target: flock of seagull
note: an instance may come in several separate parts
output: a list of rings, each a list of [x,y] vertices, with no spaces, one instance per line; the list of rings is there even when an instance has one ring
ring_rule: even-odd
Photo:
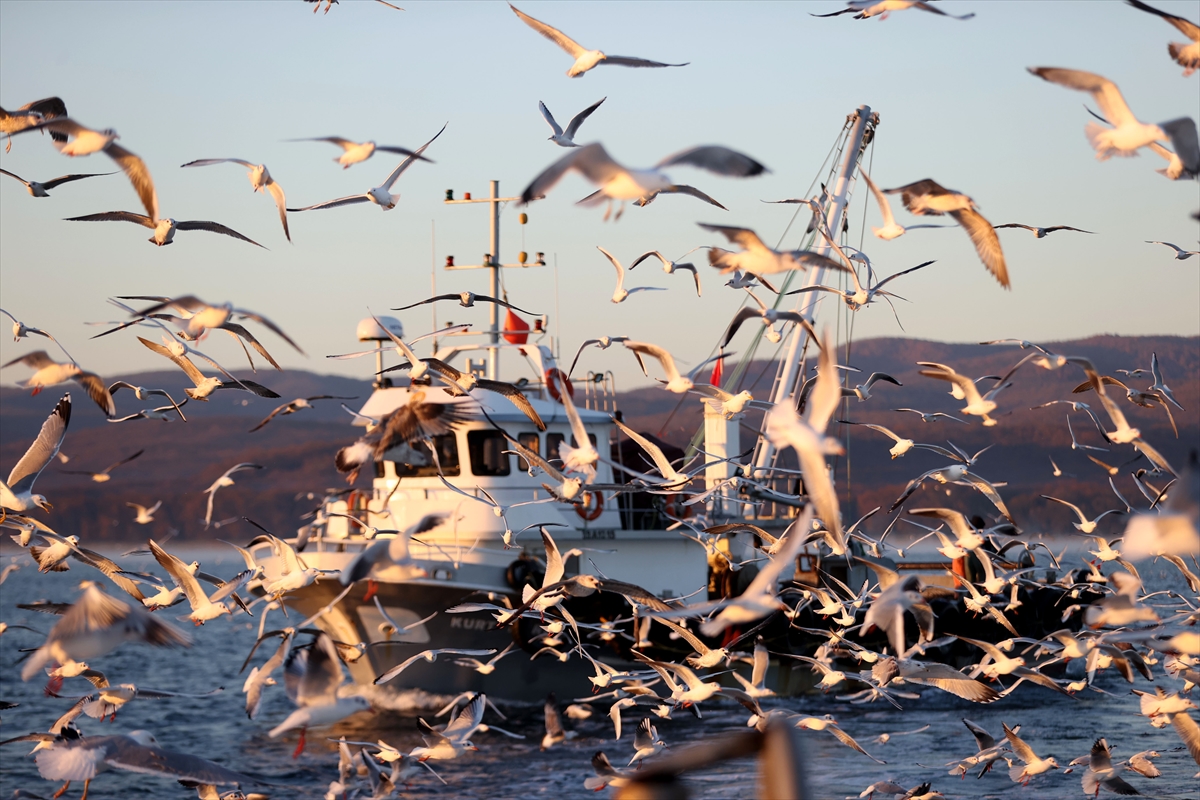
[[[540,587],[527,586],[519,602],[464,603],[444,613],[488,611],[500,628],[530,617],[545,629],[540,655],[587,661],[597,695],[561,707],[552,694],[546,703],[542,751],[575,738],[562,719],[585,720],[606,697],[617,740],[622,736],[622,710],[649,711],[662,718],[724,698],[745,706],[759,748],[780,728],[823,732],[883,765],[831,717],[807,717],[766,701],[768,649],[751,635],[769,619],[810,609],[830,624],[811,633],[820,644],[811,656],[775,654],[807,665],[825,691],[847,684],[854,703],[915,701],[913,689],[934,688],[975,703],[994,703],[1027,682],[1067,696],[1090,689],[1103,669],[1154,681],[1155,692],[1139,691],[1141,714],[1154,726],[1172,725],[1199,766],[1200,734],[1187,693],[1200,681],[1199,533],[1200,469],[1196,454],[1178,470],[1128,422],[1113,385],[1136,407],[1180,409],[1157,363],[1126,371],[1126,381],[1099,373],[1089,360],[1015,339],[987,343],[1031,350],[1004,375],[973,379],[944,364],[923,361],[921,376],[948,383],[963,416],[902,407],[928,423],[974,417],[994,427],[1002,393],[1019,369],[1079,370],[1098,405],[1052,398],[1087,417],[1105,446],[1080,444],[1071,428],[1072,448],[1131,453],[1149,465],[1134,476],[1148,504],[1135,509],[1112,487],[1122,505],[1092,518],[1070,500],[1046,496],[1077,515],[1076,530],[1095,541],[1097,562],[1121,569],[1064,570],[1058,586],[1078,603],[1065,610],[1062,629],[1038,640],[1020,636],[1013,620],[1035,583],[1002,563],[1004,551],[1041,546],[1023,537],[998,489],[975,470],[981,456],[901,437],[883,425],[864,425],[891,440],[890,458],[931,451],[950,463],[915,476],[890,510],[896,513],[925,482],[970,486],[996,507],[992,526],[949,508],[912,509],[895,519],[927,518],[947,558],[977,557],[986,577],[944,590],[898,574],[875,560],[896,547],[864,530],[865,518],[845,528],[825,459],[842,448],[827,432],[845,398],[867,403],[892,376],[877,373],[850,387],[829,333],[818,334],[806,317],[763,302],[754,289],[777,293],[769,277],[817,268],[850,277],[854,291],[819,285],[803,290],[838,294],[852,312],[892,293],[882,287],[932,261],[877,280],[865,254],[839,244],[817,199],[783,201],[810,205],[828,253],[771,248],[750,228],[700,223],[738,249],[707,246],[708,262],[749,298],[726,329],[722,350],[746,321],[759,320],[776,341],[786,325],[803,325],[819,351],[816,373],[790,401],[774,405],[702,383],[699,372],[724,353],[683,374],[670,352],[654,344],[608,335],[581,343],[568,375],[589,346],[627,348],[642,366],[657,361],[667,392],[697,394],[731,419],[751,408],[765,409],[762,433],[776,449],[795,451],[805,495],[785,498],[803,509],[781,537],[747,524],[702,525],[702,515],[676,521],[678,530],[728,562],[716,538],[752,534],[761,544],[757,575],[739,596],[690,605],[664,600],[629,582],[583,574],[566,578],[561,554],[548,527],[538,525],[547,567]],[[102,572],[121,594],[86,580],[75,602],[23,605],[59,618],[21,668],[22,680],[48,675],[47,693],[58,698],[67,679],[91,684],[48,729],[1,742],[33,742],[38,771],[47,780],[85,784],[109,769],[156,773],[189,785],[204,799],[247,798],[240,788],[268,783],[200,757],[161,748],[147,731],[86,736],[75,722],[82,715],[103,721],[137,698],[205,697],[118,683],[90,665],[126,642],[187,648],[193,636],[152,611],[187,603],[194,626],[259,608],[259,639],[242,668],[249,667],[260,645],[279,640],[273,654],[250,670],[244,686],[247,716],[253,721],[278,669],[295,710],[268,732],[274,738],[299,729],[302,750],[307,728],[330,725],[371,705],[348,685],[344,665],[362,658],[366,647],[338,642],[311,626],[359,582],[421,575],[408,550],[409,538],[446,522],[435,515],[407,531],[381,531],[350,515],[365,534],[387,533],[338,574],[306,566],[303,537],[285,541],[266,531],[239,551],[246,569],[226,579],[205,573],[150,539],[144,552],[167,576],[128,570],[33,515],[53,508],[33,484],[60,453],[73,412],[70,393],[62,396],[0,490],[1,523],[44,573],[81,565]],[[9,316],[16,341],[39,335],[60,348],[65,361],[36,350],[6,364],[34,370],[23,385],[36,393],[73,380],[113,424],[146,419],[187,421],[182,407],[225,389],[279,399],[267,386],[235,375],[195,345],[213,330],[230,334],[254,367],[248,346],[278,370],[278,364],[243,321],[255,322],[303,353],[285,332],[259,312],[189,296],[112,298],[127,318],[101,336],[134,327],[154,329],[161,342],[137,337],[144,346],[174,363],[193,384],[178,401],[166,390],[105,381],[80,366],[50,333]],[[623,166],[600,143],[580,144],[580,128],[607,98],[582,109],[564,129],[540,102],[554,144],[569,151],[531,180],[520,202],[542,201],[568,172],[578,172],[598,188],[582,205],[608,204],[604,219],[664,194],[684,194],[724,209],[711,195],[670,178],[664,169],[686,166],[724,177],[750,178],[768,171],[759,160],[724,145],[685,148],[644,170]],[[457,401],[431,403],[423,390],[336,455],[335,465],[353,481],[359,469],[400,444],[418,445],[475,417],[479,391],[503,395],[545,429],[520,387],[464,373],[434,357],[418,357],[409,341],[388,333],[412,378],[430,377]],[[442,728],[420,720],[425,745],[405,753],[387,743],[338,740],[339,766],[326,798],[385,798],[423,776],[446,782],[427,762],[452,760],[477,748],[471,738],[487,731],[520,736],[483,721],[494,704],[479,693],[458,698],[441,711],[451,718]],[[0,112],[7,153],[15,136],[42,131],[65,157],[105,153],[128,178],[145,212],[110,211],[74,217],[70,221],[125,221],[151,229],[156,246],[172,244],[176,231],[204,230],[262,246],[219,222],[162,217],[150,170],[110,129],[94,129],[72,119],[58,97]],[[1106,123],[1090,122],[1084,131],[1099,160],[1150,149],[1169,161],[1162,173],[1176,181],[1200,175],[1200,145],[1190,117],[1150,125],[1137,120],[1114,83],[1092,72],[1039,66],[1028,71],[1047,82],[1091,94]],[[583,490],[684,493],[703,467],[673,465],[653,442],[618,421],[618,428],[642,448],[653,468],[613,487],[594,483],[601,455],[589,441],[568,391],[559,393],[578,442],[545,459],[513,438],[512,450],[548,480],[546,502],[580,503]],[[989,224],[970,196],[926,178],[884,191],[862,172],[884,221],[873,233],[884,242],[928,225],[899,225],[886,197],[895,194],[913,216],[948,216],[969,235],[983,264],[1004,288],[1012,286],[997,229],[1022,228],[1041,238],[1059,231],[1091,233],[1065,225]],[[396,182],[439,137],[415,149],[329,137],[309,139],[338,145],[343,170],[385,152],[404,156],[379,185],[360,193],[294,209],[265,165],[233,158],[198,158],[183,168],[235,163],[245,168],[254,191],[271,195],[289,242],[288,214],[370,202],[387,211],[397,206]],[[1006,761],[1011,781],[1026,784],[1061,766],[1036,754],[1037,732],[1004,724],[1002,739],[964,719],[978,750],[948,765],[957,777]],[[688,753],[670,754],[649,717],[637,723],[630,762],[621,768],[597,751],[586,789],[621,788],[684,771]],[[848,559],[852,539],[866,547],[877,582],[857,590],[831,578],[823,588],[779,588],[801,547],[814,540]],[[634,608],[635,669],[620,670],[595,658],[589,649],[625,634],[615,625],[577,622],[562,601],[598,592],[620,595]],[[1083,793],[1139,794],[1123,775],[1158,776],[1152,751],[1115,761],[1106,737],[1068,767],[1081,770]],[[686,66],[592,50],[509,4],[517,18],[572,56],[572,79],[598,67],[681,68]],[[302,623],[267,632],[267,616],[288,594],[325,578],[345,587],[335,602]],[[938,634],[931,602],[951,597],[1013,634],[1000,642]],[[413,664],[440,658],[485,675],[517,650],[429,649],[377,676],[385,684]],[[1160,16],[1190,39],[1168,49],[1188,75],[1200,66],[1200,28],[1187,20],[1130,0],[1135,9]],[[1193,594],[1144,592],[1135,562],[1163,558],[1177,568]],[[919,0],[854,0],[825,18],[850,13],[863,20],[911,8],[966,21]],[[639,651],[656,622],[695,651],[682,663],[652,659]],[[923,800],[944,796],[928,783],[908,788],[883,779],[859,795]],[[116,173],[72,174],[37,182],[0,169],[38,199],[69,183]],[[959,640],[983,655],[961,670],[925,656]],[[235,464],[207,488],[206,528],[212,524],[216,494],[258,463]],[[249,432],[322,401],[354,399],[318,395],[286,401]],[[608,250],[598,247],[618,273],[613,304],[657,287],[625,287],[626,268]],[[281,576],[269,581],[250,550],[268,544],[285,565]],[[700,295],[698,268],[649,250],[628,266],[656,257],[666,273],[689,272]],[[1121,542],[1096,535],[1099,521],[1112,514],[1129,516]],[[167,401],[119,417],[115,397],[123,390],[142,401]],[[1070,681],[1047,669],[1072,659],[1084,660],[1087,677]],[[521,311],[504,300],[466,292],[421,300],[492,303]],[[770,492],[744,467],[721,486]],[[99,483],[142,454],[137,451],[88,476]],[[129,503],[138,524],[150,524],[158,508]],[[872,651],[857,637],[880,629],[887,646]],[[717,649],[704,642],[736,626],[744,632]],[[1144,391],[1129,385],[1142,372],[1154,380]],[[405,630],[374,600],[392,633]],[[484,493],[484,501],[502,518],[507,508]],[[1181,260],[1198,254],[1164,242]],[[741,688],[713,679],[727,671]]]

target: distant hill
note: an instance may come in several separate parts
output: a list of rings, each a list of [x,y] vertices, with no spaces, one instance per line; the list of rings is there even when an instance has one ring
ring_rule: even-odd
[[[202,530],[206,487],[226,469],[242,460],[262,464],[266,469],[238,474],[235,485],[218,492],[214,520],[247,515],[274,531],[290,535],[315,501],[299,495],[345,485],[333,466],[333,452],[359,435],[337,401],[318,401],[314,409],[279,418],[254,434],[246,432],[277,405],[290,399],[323,394],[359,397],[346,403],[355,409],[371,394],[370,382],[299,371],[261,372],[250,376],[281,394],[281,400],[267,400],[241,392],[217,392],[208,403],[186,404],[187,423],[146,421],[110,425],[74,384],[52,388],[35,397],[21,389],[0,388],[0,463],[7,472],[16,462],[63,391],[71,391],[76,405],[64,449],[70,463],[52,465],[37,484],[56,506],[48,519],[59,530],[90,539],[137,539],[177,531],[179,536],[217,538],[222,533]],[[1090,516],[1116,506],[1103,469],[1071,449],[1064,404],[1034,411],[1031,407],[1050,400],[1070,398],[1090,403],[1104,422],[1108,423],[1093,394],[1070,395],[1083,376],[1074,368],[1051,372],[1026,364],[1000,396],[999,425],[984,429],[976,419],[923,424],[916,415],[890,411],[902,407],[954,413],[964,404],[948,395],[948,384],[918,376],[917,360],[941,362],[972,376],[1003,374],[1028,352],[1013,346],[985,346],[893,338],[863,340],[839,351],[839,360],[863,370],[848,379],[852,386],[875,370],[894,376],[903,387],[880,383],[867,403],[850,399],[838,417],[880,424],[917,441],[944,445],[948,438],[970,453],[993,444],[975,469],[988,480],[1009,482],[1001,491],[1018,522],[1031,529],[1063,529],[1072,518],[1069,510],[1039,498],[1048,493],[1079,503]],[[1152,352],[1157,353],[1165,379],[1186,411],[1174,411],[1180,434],[1176,440],[1164,411],[1133,406],[1116,386],[1112,391],[1129,419],[1173,464],[1183,463],[1189,449],[1200,445],[1200,338],[1100,336],[1045,345],[1055,352],[1090,357],[1102,373],[1149,367]],[[891,504],[911,477],[944,464],[936,454],[916,451],[892,461],[887,453],[892,442],[881,434],[857,426],[835,426],[848,454],[836,460],[837,485],[848,516]],[[684,446],[702,423],[700,401],[651,387],[619,393],[616,403],[628,424]],[[1131,502],[1141,499],[1128,473],[1146,462],[1123,465],[1136,455],[1128,445],[1092,454],[1121,470],[1117,486]],[[909,505],[950,504],[965,511],[986,513],[990,507],[976,493],[955,489],[950,499],[922,488]],[[165,388],[181,400],[186,381],[180,372],[161,371],[124,377],[133,384]],[[142,448],[146,452],[101,485],[84,476],[60,474],[63,469],[98,470]],[[748,388],[761,400],[769,395],[775,365],[756,361],[746,372]],[[125,501],[148,505],[164,500],[154,524],[136,527]],[[1104,444],[1086,414],[1070,414],[1078,440],[1096,447]],[[761,415],[752,412],[743,423],[743,443],[751,443]],[[116,397],[122,414],[147,405],[123,392]],[[1146,388],[1152,380],[1147,374],[1129,380],[1131,387]],[[1101,531],[1119,530],[1122,523],[1110,516]],[[1056,479],[1051,473],[1051,457],[1066,474]],[[359,484],[369,486],[370,472],[365,470]]]

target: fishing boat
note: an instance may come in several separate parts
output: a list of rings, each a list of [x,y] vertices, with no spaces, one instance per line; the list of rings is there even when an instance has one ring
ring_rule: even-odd
[[[754,542],[745,535],[704,542],[679,530],[690,513],[711,524],[748,522],[778,537],[800,513],[796,474],[763,437],[757,437],[748,469],[739,462],[741,414],[727,416],[705,401],[704,425],[691,448],[705,461],[689,493],[706,493],[702,503],[688,503],[685,493],[623,492],[633,474],[651,470],[639,447],[619,430],[614,376],[589,373],[574,385],[558,366],[544,325],[501,324],[499,306],[492,304],[489,331],[453,331],[434,341],[433,356],[481,378],[504,379],[518,387],[546,427],[542,431],[507,398],[488,392],[472,392],[473,409],[464,425],[426,442],[392,448],[376,463],[371,489],[331,495],[313,521],[298,532],[295,542],[306,565],[337,573],[378,539],[407,536],[414,565],[401,576],[361,581],[345,587],[331,576],[282,597],[288,608],[308,617],[330,606],[315,624],[341,643],[366,646],[365,655],[349,665],[354,680],[362,684],[425,650],[525,650],[527,655],[501,659],[491,672],[453,663],[453,654],[432,662],[419,659],[388,685],[445,694],[474,691],[512,699],[538,700],[552,690],[569,697],[580,692],[594,668],[589,659],[563,657],[549,644],[537,618],[499,627],[494,611],[457,609],[467,603],[515,607],[527,586],[540,587],[545,568],[544,528],[564,555],[565,575],[587,573],[633,583],[668,601],[703,601],[739,593],[756,573]],[[676,660],[691,650],[654,624],[647,642],[631,607],[618,595],[598,593],[563,603],[582,628],[591,658],[616,666],[631,666],[630,645]],[[900,563],[871,557],[852,541],[850,557],[833,559],[816,544],[808,545],[782,579],[794,587],[793,605],[825,574],[860,586],[874,567],[920,573],[925,583],[952,586],[971,567],[936,558]],[[410,402],[449,403],[458,400],[433,385],[382,369],[385,347],[404,331],[398,319],[370,317],[359,323],[358,339],[376,343],[376,384],[354,424],[366,426]],[[590,440],[602,456],[593,479],[570,502],[554,498],[544,487],[547,478],[513,450],[509,437],[553,463],[563,442],[575,445],[562,394],[569,394]],[[826,225],[840,231],[858,162],[879,121],[865,105],[846,118],[824,196]],[[499,270],[545,265],[540,253],[532,263],[524,252],[515,264],[500,263],[500,209],[507,201],[493,180],[489,197],[456,199],[447,191],[446,203],[487,203],[491,212],[491,251],[479,265],[456,265],[449,256],[446,269],[487,269],[491,276],[491,297],[501,297]],[[794,326],[779,362],[770,400],[778,403],[794,397],[802,381],[809,342],[802,326]],[[808,653],[818,640],[799,628],[823,622],[806,609],[790,619],[776,614],[759,632],[775,650]],[[284,573],[286,561],[265,542],[255,550],[269,582]],[[780,695],[809,688],[775,664],[768,681]],[[796,306],[810,321],[816,312],[818,293],[804,293]],[[724,382],[734,392],[754,347]],[[737,485],[736,475],[752,475],[758,488]],[[807,246],[828,253],[829,245],[813,236]],[[659,442],[669,459],[686,454]],[[805,278],[811,286],[824,279],[820,269]],[[711,643],[728,645],[741,628]]]

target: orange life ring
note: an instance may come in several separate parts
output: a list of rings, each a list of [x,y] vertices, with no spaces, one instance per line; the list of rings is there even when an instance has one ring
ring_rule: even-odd
[[[581,496],[581,502],[575,506],[576,513],[583,519],[587,521],[594,521],[600,516],[603,510],[603,498],[601,492],[584,491]],[[592,503],[593,499],[595,503],[593,507]]]
[[[574,392],[572,383],[566,374],[559,368],[553,367],[545,371],[544,378],[548,392],[553,399],[558,402],[562,402],[561,392],[559,384],[565,387],[568,394],[574,400]]]
[[[347,511],[350,513],[367,510],[369,497],[367,492],[356,489],[349,494],[347,498]]]

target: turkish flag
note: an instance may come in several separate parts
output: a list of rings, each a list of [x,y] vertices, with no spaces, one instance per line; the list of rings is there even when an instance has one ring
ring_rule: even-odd
[[[718,359],[715,363],[709,382],[711,385],[719,387],[721,385],[723,377],[723,365],[724,359]]]

